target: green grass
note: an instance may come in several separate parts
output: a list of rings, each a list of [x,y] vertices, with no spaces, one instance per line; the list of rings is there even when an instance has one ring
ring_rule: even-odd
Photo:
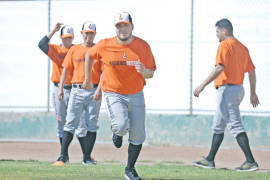
[[[71,163],[63,167],[55,167],[51,166],[52,162],[26,161],[20,161],[4,160],[0,162],[0,180],[89,180],[119,180],[123,179],[124,164],[118,163],[108,164],[108,162],[102,163],[102,162],[97,165],[85,166],[78,163]],[[198,180],[196,179],[205,180],[209,179],[216,180],[239,180],[241,179],[246,180],[255,179],[253,180],[262,179],[270,179],[270,173],[251,172],[247,173],[241,172],[237,172],[230,170],[225,169],[209,170],[202,169],[193,167],[178,165],[173,165],[166,162],[166,164],[161,163],[154,165],[138,165],[136,168],[139,174],[143,180],[180,180],[184,179],[191,180],[191,179]]]

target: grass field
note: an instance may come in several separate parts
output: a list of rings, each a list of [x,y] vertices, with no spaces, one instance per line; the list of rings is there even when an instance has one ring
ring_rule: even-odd
[[[0,179],[3,180],[84,180],[88,179],[95,180],[119,180],[124,179],[123,176],[124,165],[119,162],[112,161],[104,162],[100,162],[98,165],[84,166],[78,163],[71,163],[63,167],[55,167],[51,166],[51,162],[29,161],[0,160]],[[254,172],[237,172],[227,169],[207,170],[188,166],[184,166],[181,162],[173,162],[165,161],[154,165],[149,162],[138,162],[140,163],[136,168],[143,180],[180,180],[185,179],[189,180],[194,179],[201,179],[223,180],[233,179],[231,180],[248,179],[270,179],[270,173]]]

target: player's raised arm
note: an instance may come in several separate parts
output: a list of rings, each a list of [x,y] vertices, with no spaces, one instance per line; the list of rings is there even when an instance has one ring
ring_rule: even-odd
[[[56,32],[58,32],[63,24],[64,23],[57,23],[52,31],[47,34],[47,36],[50,40]]]
[[[56,32],[60,30],[60,29],[63,24],[64,23],[57,23],[52,31],[51,31],[39,41],[38,47],[46,54],[48,55],[49,49],[49,42],[50,40]]]

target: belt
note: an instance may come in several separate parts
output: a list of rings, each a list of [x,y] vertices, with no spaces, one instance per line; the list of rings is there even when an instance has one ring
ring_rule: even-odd
[[[82,86],[81,84],[72,84],[72,87],[76,88],[80,88],[81,90]],[[93,84],[93,88],[97,88],[98,86],[98,84]]]
[[[222,85],[216,87],[216,89],[217,89],[222,86],[227,86],[225,85],[230,86],[235,86],[237,84],[233,84],[230,83]]]
[[[69,90],[71,90],[72,86],[73,85],[64,85],[64,87],[62,88]],[[59,84],[54,82],[54,85],[57,87],[59,87]]]

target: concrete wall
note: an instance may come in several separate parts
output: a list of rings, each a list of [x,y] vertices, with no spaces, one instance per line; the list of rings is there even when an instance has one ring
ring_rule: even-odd
[[[192,146],[210,146],[212,134],[211,131],[212,119],[212,115],[195,115],[191,116],[187,115],[176,115],[154,114],[147,114],[146,123],[147,138],[146,143],[151,144],[166,144]],[[56,128],[57,124],[55,116],[53,113],[38,112],[16,113],[10,113],[0,112],[0,139],[23,139],[32,140],[36,139],[51,140],[56,140]],[[256,147],[270,146],[270,117],[247,116],[243,116],[242,120],[248,134],[251,146]],[[101,113],[99,123],[100,128],[98,131],[98,140],[100,141],[111,142],[111,135],[110,124],[105,113]],[[232,135],[227,130],[222,147],[227,147],[229,148],[238,146]]]

